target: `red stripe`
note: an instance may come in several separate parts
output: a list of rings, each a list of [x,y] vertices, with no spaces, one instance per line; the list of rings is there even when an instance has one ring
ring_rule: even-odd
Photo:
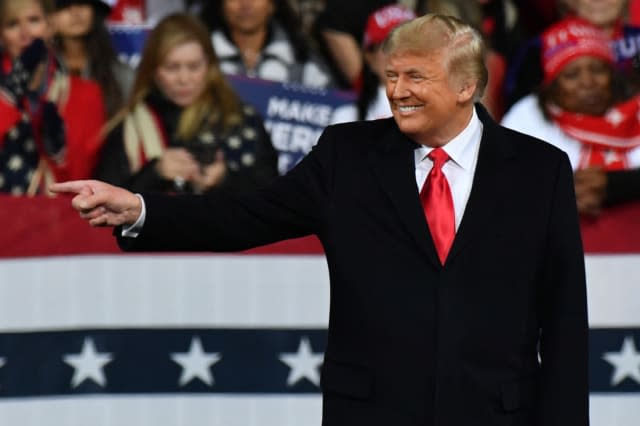
[[[41,197],[29,198],[0,195],[0,223],[4,223],[0,237],[0,257],[44,256],[59,255],[120,253],[109,228],[93,228],[83,221],[70,206],[70,198],[64,197],[51,198]],[[582,220],[582,232],[585,249],[588,253],[640,253],[640,202],[620,207],[612,208],[596,220]],[[278,243],[251,250],[247,253],[266,255],[283,254],[323,254],[322,248],[316,237],[308,237]]]

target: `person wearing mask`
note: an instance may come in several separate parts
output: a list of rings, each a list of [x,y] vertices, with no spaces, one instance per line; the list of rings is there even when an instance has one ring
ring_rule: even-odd
[[[155,191],[175,193],[203,193],[222,187],[235,190],[251,189],[267,182],[277,175],[277,155],[265,130],[262,121],[253,108],[241,102],[226,81],[220,69],[206,29],[196,18],[187,14],[177,13],[163,18],[148,36],[131,95],[125,107],[107,124],[108,135],[96,176],[109,182],[138,191]]]

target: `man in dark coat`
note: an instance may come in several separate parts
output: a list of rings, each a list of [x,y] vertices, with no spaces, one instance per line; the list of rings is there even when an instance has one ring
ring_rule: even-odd
[[[338,125],[327,128],[313,151],[294,169],[261,191],[243,195],[220,193],[204,196],[171,197],[149,194],[137,195],[93,180],[54,185],[53,191],[77,193],[72,205],[94,226],[124,226],[116,231],[121,245],[128,250],[239,250],[292,237],[316,234],[324,245],[331,278],[330,321],[322,377],[323,425],[482,426],[588,426],[587,323],[584,266],[570,165],[565,154],[543,142],[498,126],[477,102],[487,82],[481,37],[467,25],[451,17],[429,14],[400,26],[385,40],[387,92],[393,113],[392,119]]]

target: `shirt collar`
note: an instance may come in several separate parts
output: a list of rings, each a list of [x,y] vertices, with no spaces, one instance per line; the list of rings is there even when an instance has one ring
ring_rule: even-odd
[[[465,170],[470,170],[473,166],[476,145],[480,143],[483,128],[482,124],[477,115],[475,108],[473,108],[472,116],[470,121],[463,131],[441,148],[449,155],[451,160]],[[415,162],[417,164],[423,160],[434,148],[422,145],[414,150]]]

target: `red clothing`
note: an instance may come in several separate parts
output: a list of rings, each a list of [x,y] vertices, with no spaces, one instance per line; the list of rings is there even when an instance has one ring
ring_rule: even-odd
[[[631,0],[629,4],[629,24],[636,26],[640,26],[640,0]]]
[[[98,84],[92,81],[73,76],[70,80],[70,90],[68,100],[61,108],[60,113],[66,125],[67,146],[66,161],[62,166],[54,168],[56,181],[91,178],[98,160],[98,156],[103,140],[101,133],[106,120],[106,114],[101,90]]]
[[[57,72],[50,80],[49,85],[52,86],[54,80],[61,84],[61,91],[51,99],[51,86],[48,97],[58,106],[58,111],[64,123],[65,131],[65,151],[62,159],[58,162],[46,155],[42,143],[42,129],[41,120],[38,114],[30,114],[28,118],[32,125],[34,138],[41,158],[45,158],[55,181],[61,181],[73,179],[85,179],[91,177],[98,158],[98,154],[102,143],[101,131],[106,121],[106,114],[101,90],[97,83],[74,76],[61,75]],[[0,150],[7,134],[18,124],[27,108],[19,108],[15,100],[5,92],[0,92]]]

